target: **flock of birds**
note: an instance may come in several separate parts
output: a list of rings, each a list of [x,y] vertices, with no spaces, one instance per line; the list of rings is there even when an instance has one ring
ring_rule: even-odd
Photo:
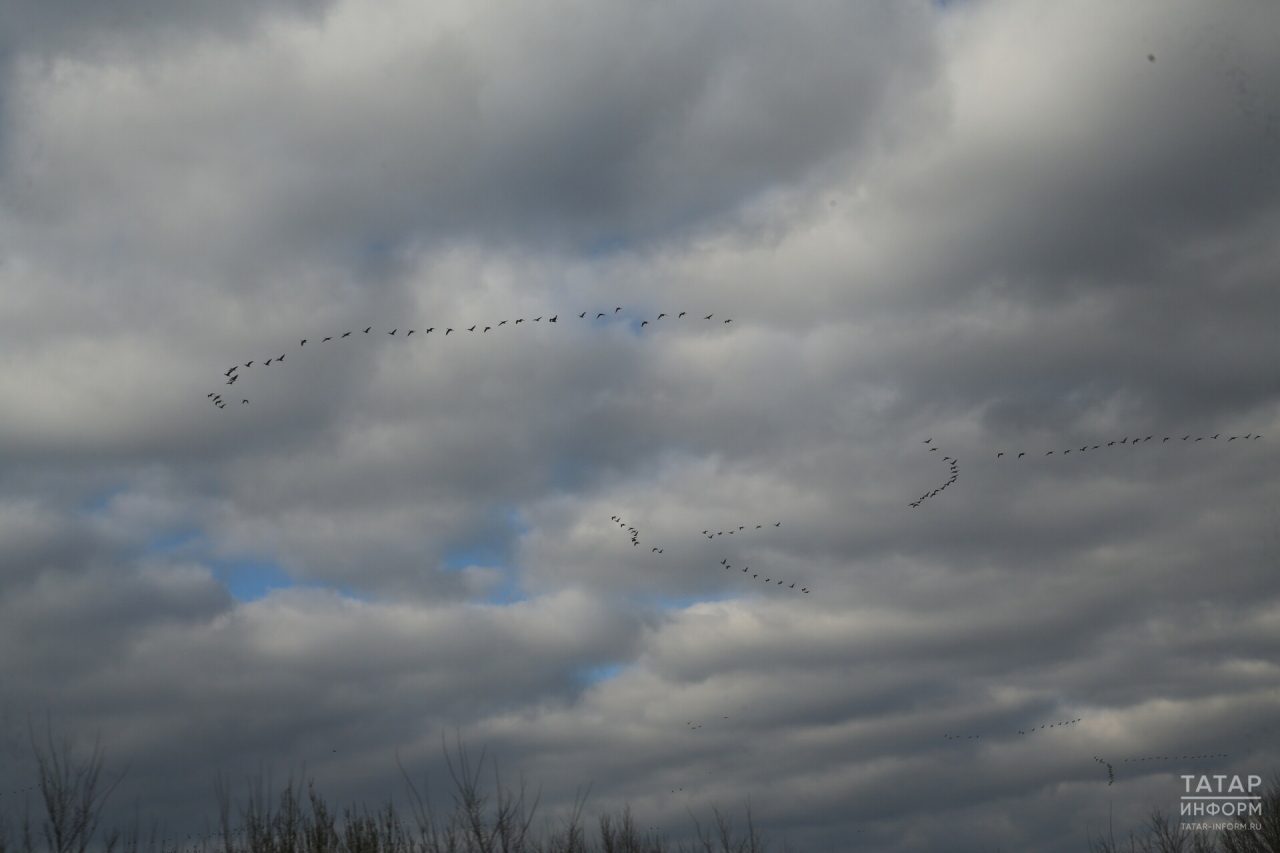
[[[1104,445],[1086,445],[1074,450],[1079,453],[1116,446],[1136,446],[1153,440],[1156,436],[1149,435],[1145,437],[1126,437],[1120,440],[1109,441]],[[1237,440],[1256,440],[1262,438],[1260,434],[1249,433],[1243,436],[1231,436],[1226,439],[1227,443]],[[1192,443],[1207,440],[1217,440],[1223,435],[1219,433],[1212,436],[1204,436],[1196,437]],[[1178,440],[1176,436],[1166,436],[1161,440],[1160,444],[1174,440]],[[1074,449],[1070,448],[1062,451],[1060,455],[1064,456],[1072,453]],[[1184,442],[1190,441],[1193,437],[1189,434],[1179,439]],[[1018,459],[1028,454],[1024,451],[1019,453],[1013,458]],[[995,458],[1000,458],[1006,455],[1006,452],[998,452]],[[1054,455],[1055,451],[1051,450],[1046,452],[1044,456]]]
[[[1060,452],[1060,456],[1068,455],[1074,451],[1078,454],[1113,447],[1126,446],[1131,447],[1146,443],[1155,439],[1155,435],[1142,436],[1126,436],[1122,439],[1109,441],[1105,444],[1091,445],[1087,444],[1078,448],[1069,448]],[[926,500],[939,495],[958,480],[959,469],[957,459],[947,455],[942,458],[944,462],[949,463],[949,477],[941,485],[926,492],[921,496],[907,505],[916,509]],[[1179,440],[1192,443],[1208,440],[1213,441],[1223,438],[1223,433],[1218,433],[1211,436],[1194,437],[1190,434],[1182,437],[1170,436],[1163,437],[1159,444]],[[1224,443],[1229,443],[1236,440],[1249,441],[1261,439],[1261,434],[1249,433],[1226,437]],[[1011,451],[1001,451],[996,453],[997,460],[1009,455],[1015,460],[1028,455],[1026,451],[1020,451],[1014,456]],[[927,452],[937,452],[940,447],[930,446]],[[932,445],[933,439],[929,438],[921,442],[927,445]],[[1044,457],[1055,455],[1055,450],[1045,452]]]
[[[1033,734],[1043,730],[1063,727],[1080,722],[1081,717],[1076,719],[1041,725],[1040,727],[1026,730],[1019,730],[1016,734],[1021,735]],[[957,739],[978,739],[982,735],[960,735],[944,734],[943,737],[948,740]]]
[[[264,359],[252,359],[242,364],[237,363],[223,373],[226,386],[234,385],[243,374],[240,369],[249,369],[255,364],[267,368],[274,362],[283,362],[288,352]],[[545,318],[548,324],[557,324],[560,316],[556,315],[527,318],[518,318],[512,322],[504,319],[493,325],[483,325],[481,335],[510,324],[512,328],[527,321],[531,323],[541,323]],[[300,339],[299,348],[304,348],[308,342],[323,343],[336,340],[340,342],[356,333],[369,334],[375,330],[370,326],[362,330],[354,329],[334,335],[323,336],[317,342],[310,338]],[[686,317],[688,311],[680,311],[673,317],[666,313],[660,313],[652,320],[642,319],[638,326],[640,330],[665,318],[676,320]],[[476,323],[469,326],[447,327],[439,337],[445,337],[454,332],[474,333],[482,324]],[[227,402],[219,392],[209,392],[206,396],[218,409],[225,409]],[[594,321],[615,317],[624,309],[618,305],[612,312],[595,312]],[[408,328],[399,338],[407,339],[421,330]],[[437,331],[433,325],[420,331],[423,337]],[[385,334],[392,337],[397,336],[401,329],[397,326]],[[579,319],[587,319],[591,311],[582,311],[577,315]],[[714,312],[701,317],[705,321],[711,321],[715,316]],[[721,323],[728,324],[733,322],[732,318],[724,318]],[[241,404],[249,404],[248,398],[241,398]],[[627,316],[628,320],[635,319]]]
[[[535,323],[559,323],[559,314],[500,321],[493,325],[473,324],[469,326],[446,327],[439,337],[445,337],[456,332],[474,333],[478,331],[483,334],[508,326],[512,328],[526,322]],[[1078,448],[1068,448],[1060,451],[1050,450],[1044,453],[1042,458],[1055,455],[1065,456],[1074,452],[1078,454],[1115,447],[1135,446],[1157,440],[1157,435],[1127,436],[1101,444],[1086,444]],[[263,359],[254,359],[232,366],[223,373],[226,386],[233,386],[252,366],[268,367],[274,363],[283,363],[288,352]],[[949,468],[947,479],[909,504],[913,508],[917,508],[926,500],[936,497],[958,481],[960,470],[957,458],[947,455],[942,458]],[[338,334],[321,337],[318,341],[308,338],[300,339],[299,348],[303,348],[310,342],[314,345],[347,339],[355,334],[369,335],[375,331],[370,325],[362,330],[355,329]],[[753,572],[749,566],[743,566],[742,574],[750,574],[752,580],[761,580],[767,585],[796,589],[798,583],[774,578],[770,572]],[[723,530],[704,529],[700,535],[713,540],[719,537],[743,534],[749,530],[761,530],[766,528],[765,523],[752,526],[743,525]],[[1216,441],[1224,439],[1223,433],[1208,436],[1160,436],[1159,444],[1175,441],[1193,443],[1207,440]],[[386,332],[386,336],[407,339],[416,333],[424,337],[437,331],[436,327],[402,330],[398,327]],[[1200,756],[1158,757],[1123,759],[1123,762],[1134,762],[1201,759],[1226,757],[1226,753]],[[633,547],[641,547],[640,530],[615,515],[610,519],[626,531]],[[592,313],[594,322],[616,317],[624,310],[619,305],[610,312],[597,312],[583,311],[577,314],[578,319],[587,320]],[[1081,722],[1076,719],[1047,724],[1031,729],[1017,731],[1018,735],[1023,736],[1045,730],[1059,728]],[[686,317],[688,311],[681,311],[673,317],[661,312],[653,320],[642,319],[637,329],[641,329],[667,318],[677,320]],[[1250,433],[1225,437],[1224,443],[1259,440],[1262,435]],[[227,402],[221,393],[209,392],[206,396],[217,408],[226,409]],[[1000,451],[995,454],[996,459],[1005,458],[1020,459],[1028,455],[1028,451]],[[944,734],[946,740],[979,739],[981,735]],[[1114,781],[1113,764],[1095,756],[1095,760],[1107,767],[1110,786]],[[723,570],[730,572],[734,567],[727,556],[719,562]],[[931,452],[937,452],[941,449],[933,444],[933,438],[923,440]],[[703,723],[695,724],[690,720],[686,725],[690,731],[703,728]],[[666,550],[662,547],[652,547],[650,553],[661,556]],[[711,321],[716,316],[712,313],[701,317],[705,321]],[[798,590],[805,595],[810,593],[809,588],[801,586]],[[248,398],[240,398],[241,406],[249,403]],[[731,323],[733,319],[725,318],[723,324]],[[781,521],[771,524],[776,528],[781,526]]]
[[[958,465],[958,460],[949,456],[944,456],[942,461],[950,463],[949,478],[940,486],[926,493],[909,505],[913,508],[919,507],[921,503],[930,498],[938,495],[948,487],[957,481],[959,472]],[[922,443],[928,444],[932,444],[932,438],[923,441]],[[939,449],[936,447],[930,447],[929,452],[934,452]]]
[[[627,532],[633,547],[638,547],[640,531],[615,515],[610,519]],[[744,532],[748,530],[748,526],[744,525],[736,528],[731,528],[727,531],[719,531],[712,533],[709,529],[702,531],[702,535],[710,539],[727,534],[732,535],[738,532]],[[772,585],[783,586],[788,589],[796,589],[798,581],[787,584],[787,579],[778,580],[770,576],[766,576],[762,582]],[[734,567],[728,561],[728,557],[721,559],[720,565],[726,572]],[[762,575],[772,575],[768,572],[758,571],[750,574],[753,580],[758,580]],[[666,552],[664,548],[652,547],[650,553],[660,555]],[[801,586],[798,591],[808,595],[811,591],[806,587]],[[758,530],[765,529],[766,524],[756,524],[753,529]],[[752,572],[749,566],[745,566],[741,569],[744,574]],[[781,520],[771,525],[776,528],[781,527]]]

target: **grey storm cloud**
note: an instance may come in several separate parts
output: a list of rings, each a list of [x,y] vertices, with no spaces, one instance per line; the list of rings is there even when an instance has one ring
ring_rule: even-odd
[[[442,737],[488,748],[510,774],[525,773],[555,815],[590,781],[592,813],[631,805],[645,825],[687,834],[689,816],[750,799],[763,826],[805,849],[1077,851],[1114,805],[1116,827],[1136,826],[1151,806],[1176,810],[1180,772],[1270,773],[1276,762],[1280,403],[1276,228],[1280,182],[1280,19],[1273,3],[963,1],[958,3],[341,3],[7,4],[0,11],[0,715],[0,790],[30,785],[27,721],[49,718],[85,746],[100,731],[111,772],[130,767],[107,818],[126,821],[135,798],[184,834],[213,812],[213,774],[306,771],[335,800],[374,803],[402,790],[398,764],[440,782]],[[1125,759],[1215,754],[1179,765]]]

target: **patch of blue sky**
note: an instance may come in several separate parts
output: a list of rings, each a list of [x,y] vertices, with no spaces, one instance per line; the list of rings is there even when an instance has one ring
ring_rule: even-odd
[[[251,558],[230,558],[209,561],[215,577],[225,585],[233,598],[242,603],[246,603],[262,599],[272,591],[298,586],[276,561]]]
[[[191,552],[203,544],[204,538],[203,530],[193,527],[181,527],[160,532],[153,535],[144,547],[143,553],[148,556],[171,556],[178,552]]]
[[[129,487],[122,485],[109,488],[86,499],[80,505],[81,512],[91,515],[100,515],[106,512],[114,498],[127,492]]]
[[[494,586],[484,598],[484,604],[507,605],[527,600],[528,596],[520,581],[518,568],[514,564],[515,547],[518,539],[530,531],[523,521],[517,506],[497,506],[490,509],[485,523],[471,540],[458,543],[446,549],[441,562],[443,570],[460,571],[474,566],[499,571],[502,576],[501,582]]]
[[[496,568],[508,568],[512,562],[516,540],[529,532],[520,515],[518,507],[508,506],[496,506],[487,511],[488,518],[474,537],[446,549],[442,562],[445,569],[457,571],[472,566],[480,566]]]
[[[574,672],[574,680],[583,686],[587,687],[607,681],[615,677],[625,669],[625,664],[611,663],[608,664],[582,667]]]
[[[503,580],[493,588],[483,600],[485,604],[497,606],[505,606],[528,601],[528,594],[520,582],[518,572],[510,568],[505,568],[503,572]]]

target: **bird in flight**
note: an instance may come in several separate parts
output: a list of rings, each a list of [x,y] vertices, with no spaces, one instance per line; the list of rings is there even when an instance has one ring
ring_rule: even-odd
[[[648,321],[642,321],[641,326],[642,327],[648,325]]]
[[[467,330],[473,332],[476,327],[476,325],[474,325]]]
[[[332,339],[332,337],[330,336],[328,337],[324,337],[322,341],[322,342],[326,342]]]
[[[619,312],[621,309],[621,307],[617,307],[616,309],[615,307],[615,314]]]
[[[586,313],[584,310],[579,316],[580,318],[584,318]]]
[[[668,316],[664,313],[660,313],[656,319],[660,319],[663,317]]]
[[[407,334],[406,337],[410,336],[416,331],[411,329]]]
[[[607,316],[603,313],[598,313],[597,318],[598,319],[602,317]]]
[[[557,315],[551,317],[548,321],[553,323],[557,321],[558,317],[558,313]]]
[[[248,367],[252,365],[253,361],[252,360],[244,365],[246,366],[244,367]]]
[[[446,336],[454,330],[451,328],[447,328],[446,332]]]
[[[393,329],[392,331],[387,334],[391,335],[395,335],[398,330],[398,327],[397,329]]]
[[[493,327],[485,326],[482,333],[484,333],[490,330]]]
[[[712,318],[713,316],[713,314],[708,314],[704,319],[708,320]]]
[[[687,312],[681,312],[678,314],[678,318],[685,316]]]
[[[300,345],[301,346],[305,345],[305,344],[307,341],[307,339],[302,339]]]
[[[366,333],[366,334],[370,332],[371,328],[372,327],[369,327],[364,330],[364,333]]]
[[[344,333],[344,334],[340,336],[344,338],[351,334],[350,330],[349,332]]]

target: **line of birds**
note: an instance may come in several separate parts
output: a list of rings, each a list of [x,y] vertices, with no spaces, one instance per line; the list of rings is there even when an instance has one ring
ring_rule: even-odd
[[[1229,754],[1207,754],[1205,755],[1177,756],[1149,757],[1137,758],[1128,758],[1120,760],[1124,762],[1166,761],[1173,760],[1193,760],[1223,757],[1227,757]]]
[[[0,792],[0,796],[4,796],[6,793],[11,794],[24,793],[30,791],[35,790],[41,787],[39,784],[23,789],[18,789],[13,791],[7,792]]]
[[[1212,754],[1181,756],[1163,757],[1135,758],[1128,758],[1120,760],[1124,762],[1164,761],[1173,760],[1198,760],[1229,757],[1229,754],[1223,753],[1221,754]],[[1095,756],[1093,760],[1106,766],[1109,780],[1108,787],[1114,783],[1114,768],[1112,764],[1099,757]]]
[[[702,531],[701,535],[705,535],[707,538],[712,539],[716,536],[724,535],[726,532],[730,535],[734,535],[736,531],[733,529],[726,531],[718,531],[714,534],[707,530]],[[744,531],[748,529],[746,526],[740,526],[735,530],[740,531]],[[757,524],[754,529],[762,529],[764,525]],[[781,522],[777,522],[772,525],[775,527],[780,527]]]
[[[615,522],[628,533],[632,546],[639,546],[639,529],[628,525],[619,516],[611,516],[611,520]],[[782,586],[786,584],[786,580],[775,580],[771,577],[766,577],[763,582]],[[728,563],[728,558],[723,558],[720,563],[726,571],[734,567]],[[663,554],[665,549],[653,547],[650,554]],[[702,533],[712,539],[716,535],[722,535],[724,530],[713,535],[706,531]],[[809,588],[801,587],[800,592],[804,594],[811,594]],[[798,582],[793,582],[786,588],[795,589]],[[752,573],[752,579],[759,579],[760,573]],[[757,524],[754,529],[764,529],[764,524]],[[738,531],[747,531],[747,526],[739,526]],[[742,571],[746,573],[750,571],[750,567],[744,567]],[[781,521],[774,523],[775,528],[780,527]],[[735,531],[729,530],[730,535]]]
[[[262,366],[270,366],[273,362],[282,362],[288,352],[262,360],[252,359],[242,365],[237,363],[223,373],[227,385],[233,385],[242,374],[238,372],[242,367],[247,369],[257,362]],[[478,323],[467,327],[446,327],[442,337],[446,337],[456,331],[473,332],[482,325]],[[344,339],[359,331],[364,334],[368,334],[374,329],[371,325],[363,330],[352,330],[344,332],[337,336],[338,341]],[[670,316],[666,313],[660,313],[652,320],[642,320],[639,329]],[[595,320],[615,316],[623,309],[619,305],[612,313],[600,312],[596,313]],[[501,320],[494,326],[484,325],[482,334],[508,324],[510,320]],[[215,398],[221,397],[210,392],[207,396],[220,408],[225,408],[225,402]],[[409,328],[402,338],[407,339],[420,330]],[[547,318],[547,323],[558,323],[558,313]],[[436,327],[432,326],[422,331],[423,336],[436,331]],[[334,335],[322,337],[319,342],[328,342],[334,340]],[[545,315],[529,318],[530,322],[541,322]],[[401,330],[397,327],[386,334],[394,337]],[[311,339],[305,338],[300,340],[299,348],[304,347]],[[681,311],[673,319],[680,319],[687,315],[688,311]],[[581,319],[586,319],[589,312],[584,310],[577,316]],[[514,321],[513,326],[526,322],[526,318],[519,318]],[[701,318],[709,322],[716,315],[712,313]],[[722,323],[727,324],[732,323],[732,318],[725,318]],[[242,404],[249,401],[242,399]]]
[[[938,495],[948,487],[957,481],[959,472],[958,465],[958,460],[949,456],[944,456],[942,461],[950,463],[949,478],[940,486],[932,490],[927,492],[915,501],[908,505],[913,508],[919,507],[921,503],[930,498]],[[929,444],[933,443],[931,438],[923,441],[922,443]],[[938,450],[938,447],[930,447],[929,452],[934,452]]]
[[[1079,722],[1081,718],[1042,725],[1039,727],[1026,730],[1019,730],[1016,734],[1021,735],[1032,734],[1042,730],[1058,727],[1063,727]],[[982,735],[960,735],[944,734],[943,737],[948,740],[955,739],[978,739]]]
[[[1086,445],[1074,450],[1078,453],[1102,449],[1106,447],[1127,445],[1133,447],[1153,440],[1156,436],[1151,435],[1144,437],[1126,437],[1118,441],[1110,441],[1103,445]],[[1227,443],[1237,440],[1256,440],[1263,437],[1259,434],[1250,433],[1242,436],[1230,436],[1226,441]],[[1217,440],[1223,435],[1219,433],[1208,437],[1203,436],[1195,438],[1193,443],[1205,440]],[[1178,440],[1176,436],[1166,436],[1158,443],[1163,444],[1172,440]],[[1027,455],[1026,451],[1017,453],[1013,458],[1017,459]],[[1074,449],[1066,449],[1059,454],[1064,456],[1072,453]],[[1184,436],[1179,440],[1186,442],[1192,439],[1191,434]],[[1006,452],[997,452],[996,459],[1006,456]],[[1055,451],[1045,452],[1044,456],[1054,455]]]

